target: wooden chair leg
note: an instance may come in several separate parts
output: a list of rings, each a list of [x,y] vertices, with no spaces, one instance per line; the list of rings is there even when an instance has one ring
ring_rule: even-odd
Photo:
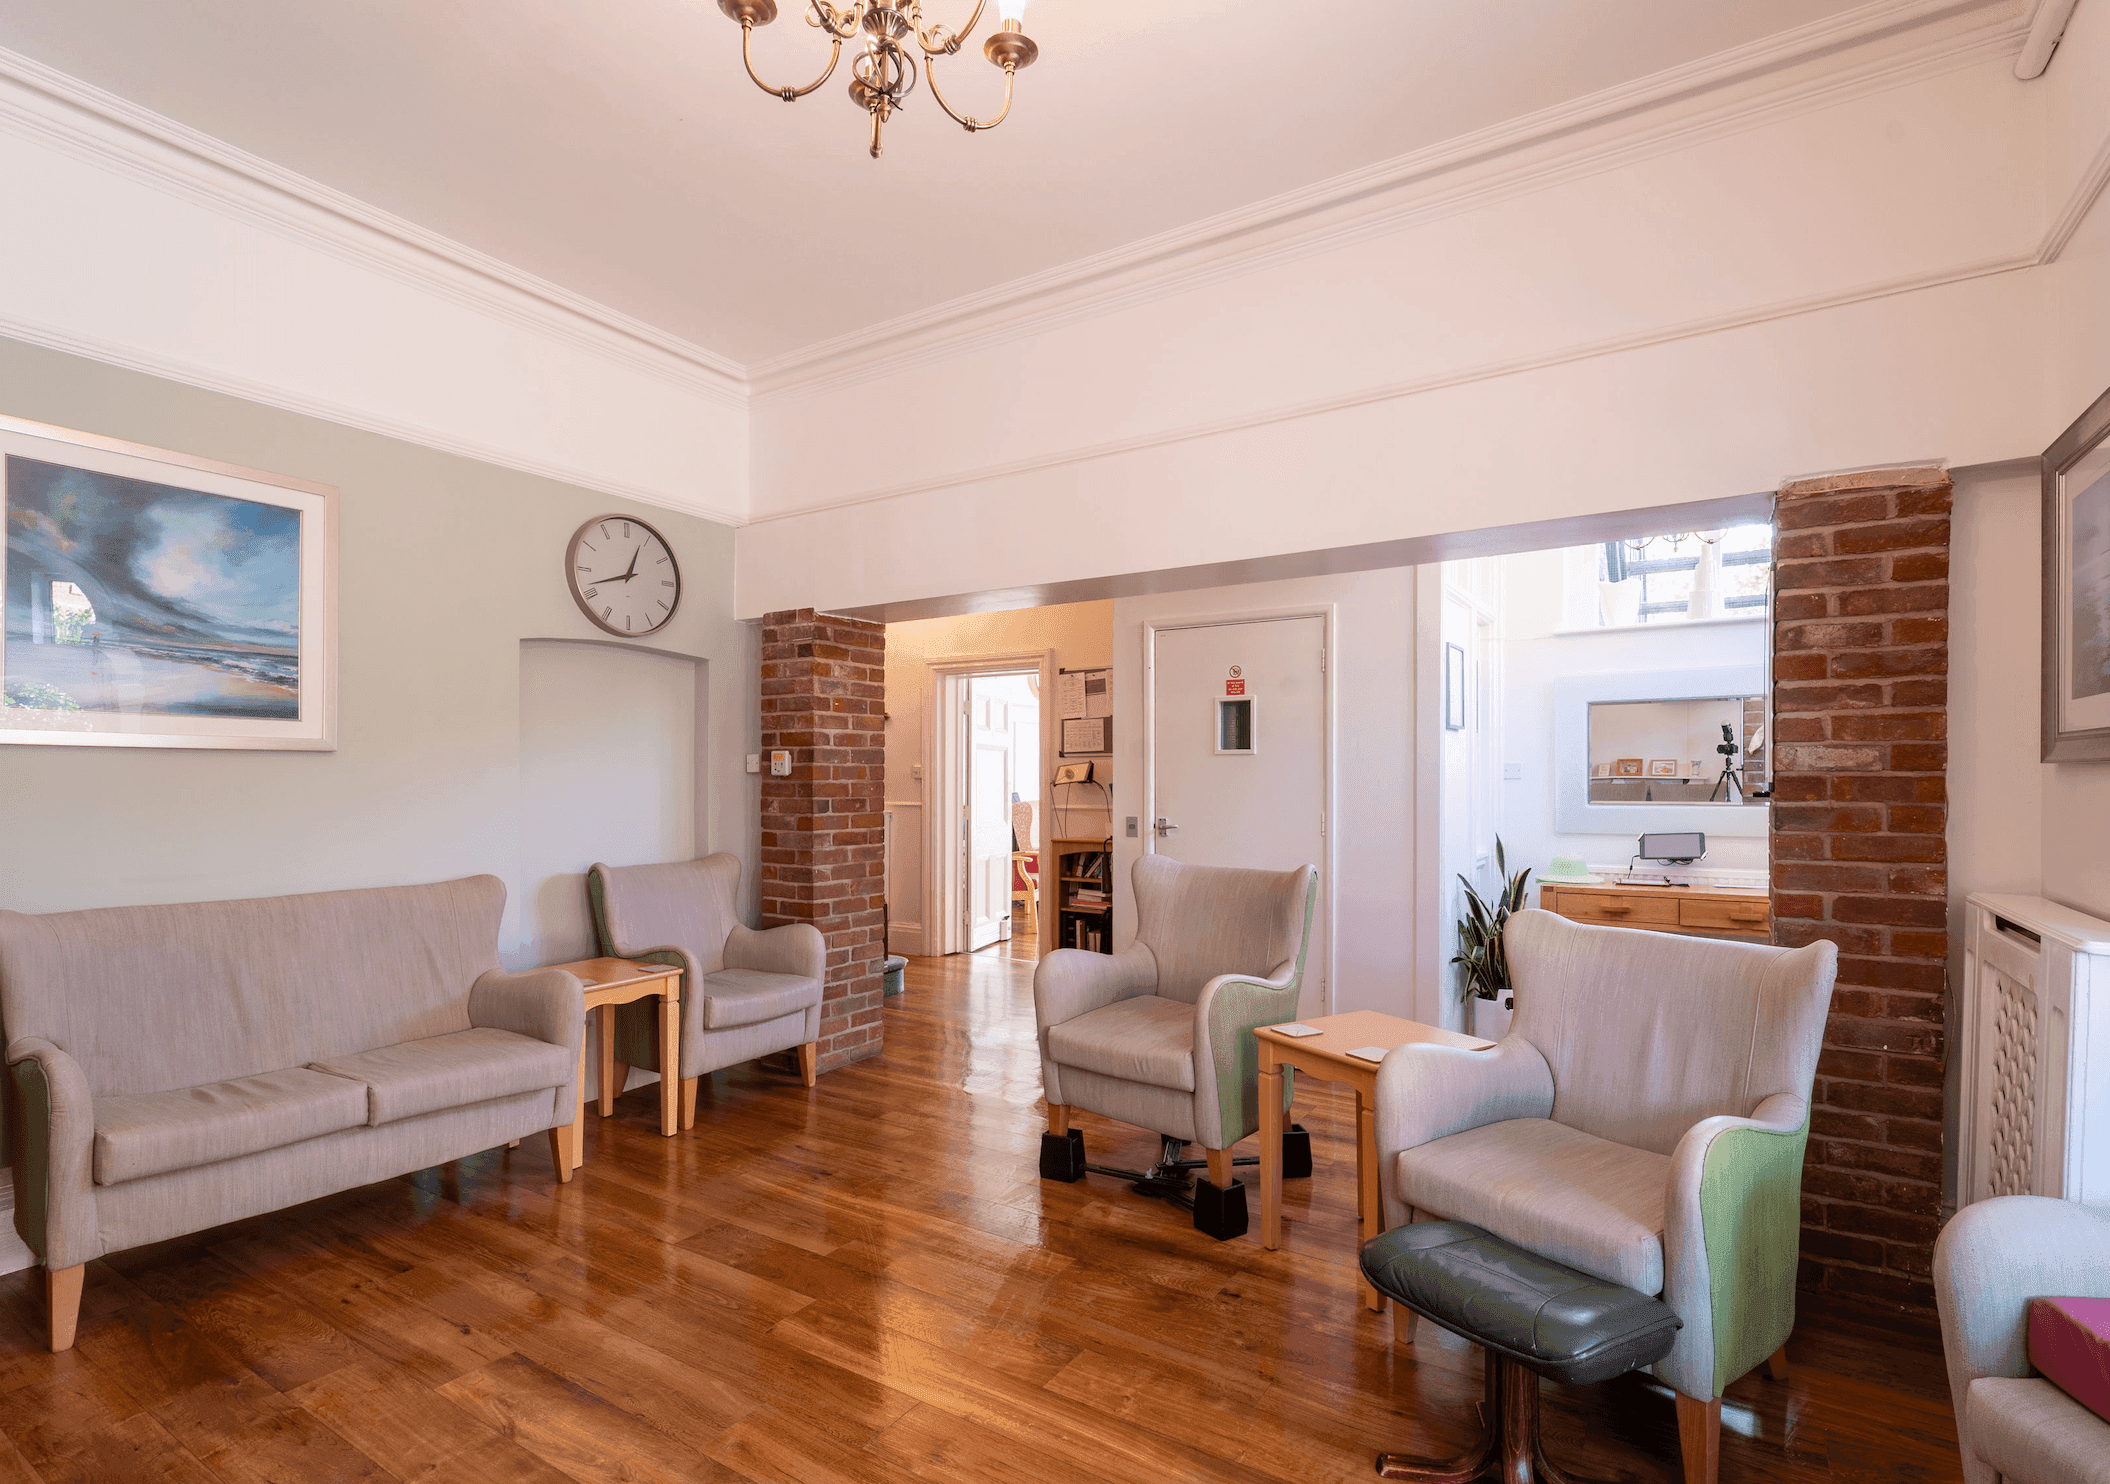
[[[1223,1189],[1228,1189],[1234,1178],[1233,1154],[1230,1149],[1206,1149],[1208,1176],[1211,1183]]]
[[[61,1269],[46,1268],[48,1328],[51,1352],[55,1354],[70,1350],[74,1344],[84,1279],[84,1264]]]
[[[700,1077],[690,1077],[681,1080],[681,1128],[686,1129],[694,1129]]]
[[[1790,1369],[1784,1344],[1765,1361],[1765,1371],[1768,1379],[1777,1382],[1789,1380]]]
[[[798,1049],[798,1063],[800,1075],[804,1086],[811,1088],[817,1084],[818,1042],[801,1043]]]
[[[577,1162],[575,1140],[577,1126],[568,1124],[548,1130],[552,1156],[560,1183],[567,1183],[571,1180],[573,1168]]]
[[[1675,1399],[1683,1463],[1683,1484],[1718,1484],[1720,1439],[1720,1398],[1703,1401],[1677,1391]]]
[[[515,1149],[519,1147],[521,1141],[517,1139],[508,1141],[507,1149]]]
[[[1047,1105],[1048,1132],[1060,1136],[1066,1136],[1069,1126],[1070,1109],[1068,1105],[1054,1104]]]

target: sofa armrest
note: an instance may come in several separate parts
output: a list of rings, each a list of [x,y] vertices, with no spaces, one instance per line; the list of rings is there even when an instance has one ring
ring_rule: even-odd
[[[1049,1052],[1049,1032],[1053,1027],[1110,1004],[1154,989],[1158,980],[1155,956],[1139,941],[1117,955],[1108,955],[1076,949],[1057,949],[1038,960],[1033,981],[1037,1039],[1046,1099],[1051,1106],[1065,1102],[1059,1071]]]
[[[817,928],[809,923],[793,923],[760,930],[735,925],[723,949],[724,967],[800,976],[825,982],[827,954],[826,940]]]
[[[1405,1220],[1405,1208],[1397,1193],[1397,1156],[1404,1151],[1465,1130],[1512,1119],[1549,1117],[1555,1100],[1552,1073],[1541,1051],[1520,1036],[1510,1035],[1492,1049],[1478,1050],[1416,1042],[1392,1049],[1380,1064],[1375,1081],[1374,1120],[1386,1228]]]
[[[49,1268],[66,1269],[100,1255],[93,1183],[94,1098],[84,1072],[73,1057],[46,1039],[24,1036],[8,1045],[6,1056],[22,1120],[14,1170],[16,1228],[26,1244]]]
[[[1934,1284],[1966,1477],[1973,1484],[1989,1484],[1992,1474],[1977,1458],[1964,1431],[1967,1398],[1972,1382],[1985,1377],[2018,1378],[2030,1374],[2026,1353],[2028,1305],[2035,1297],[2110,1297],[2110,1217],[2076,1203],[2040,1196],[2008,1196],[1979,1201],[1960,1210],[1939,1236],[1934,1255]]]
[[[583,1039],[584,998],[581,982],[567,970],[547,968],[511,973],[493,970],[481,975],[470,992],[469,1015],[471,1026],[506,1030],[566,1048],[576,1056]]]
[[[1293,960],[1265,978],[1249,975],[1222,975],[1208,982],[1197,999],[1193,1047],[1196,1094],[1195,1125],[1205,1149],[1227,1149],[1259,1127],[1257,1092],[1258,1044],[1252,1032],[1261,1027],[1295,1019],[1302,972]]]
[[[1793,1328],[1800,1231],[1801,1175],[1809,1128],[1809,1102],[1800,1095],[1780,1092],[1763,1099],[1750,1117],[1717,1116],[1701,1120],[1686,1131],[1673,1151],[1667,1180],[1664,1233],[1665,1300],[1684,1323],[1670,1355],[1656,1367],[1657,1374],[1685,1395],[1709,1401],[1784,1345]]]

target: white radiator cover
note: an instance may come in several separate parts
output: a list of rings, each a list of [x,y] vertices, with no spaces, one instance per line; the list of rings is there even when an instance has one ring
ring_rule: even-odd
[[[1958,1194],[1960,1205],[2008,1194],[2034,1194],[2110,1206],[2110,923],[2038,897],[1974,894],[1967,898],[1961,1014]]]

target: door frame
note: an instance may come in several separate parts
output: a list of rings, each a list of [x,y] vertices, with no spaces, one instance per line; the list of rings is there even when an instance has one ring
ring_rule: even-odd
[[[1229,609],[1146,619],[1142,623],[1142,812],[1139,831],[1143,853],[1156,854],[1155,699],[1154,675],[1156,637],[1162,631],[1239,625],[1315,617],[1323,621],[1322,661],[1323,787],[1324,810],[1319,915],[1326,927],[1325,981],[1322,1013],[1331,1015],[1337,1002],[1339,939],[1334,883],[1338,857],[1337,741],[1336,678],[1340,664],[1337,604],[1327,603]]]
[[[966,682],[979,675],[1038,671],[1041,694],[1038,767],[1045,790],[1055,667],[1055,650],[1037,649],[934,657],[926,661],[926,710],[923,741],[925,839],[924,952],[937,957],[966,951],[964,878],[966,854],[962,833],[952,820],[966,818],[967,764],[964,727]],[[1045,802],[1036,812],[1036,848],[1046,860],[1049,825]]]

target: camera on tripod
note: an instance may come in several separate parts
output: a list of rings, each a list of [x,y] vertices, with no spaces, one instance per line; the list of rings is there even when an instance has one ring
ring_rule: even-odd
[[[1741,781],[1736,770],[1735,759],[1741,748],[1735,739],[1731,724],[1723,722],[1721,729],[1723,741],[1714,748],[1725,759],[1722,771],[1710,793],[1710,802],[1714,801],[1716,795],[1720,794],[1725,802],[1742,802]]]

